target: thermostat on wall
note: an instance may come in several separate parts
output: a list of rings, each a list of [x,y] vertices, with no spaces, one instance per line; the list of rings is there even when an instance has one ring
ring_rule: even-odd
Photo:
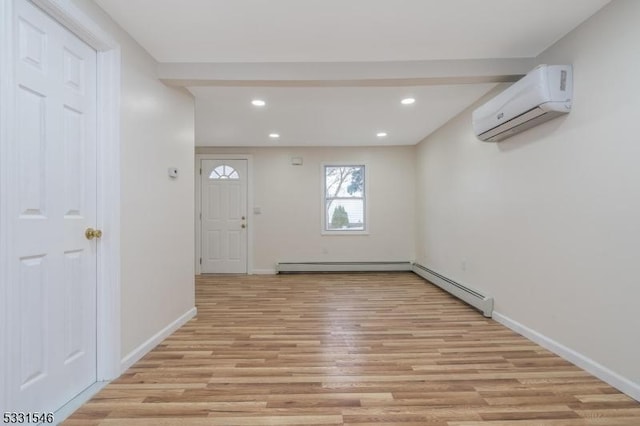
[[[178,169],[174,167],[170,167],[169,169],[168,167],[168,176],[171,178],[177,178],[178,176]]]

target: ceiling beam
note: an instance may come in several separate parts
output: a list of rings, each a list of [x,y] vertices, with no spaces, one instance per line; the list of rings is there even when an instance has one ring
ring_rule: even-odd
[[[250,87],[365,87],[414,86],[511,82],[516,81],[537,65],[534,58],[514,58],[510,59],[485,59],[451,60],[371,62],[328,62],[306,63],[158,63],[158,78],[167,85],[185,87],[209,86]]]

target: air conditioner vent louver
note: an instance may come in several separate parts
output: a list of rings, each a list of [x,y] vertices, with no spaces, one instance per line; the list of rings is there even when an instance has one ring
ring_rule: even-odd
[[[520,80],[473,112],[473,126],[475,133],[480,140],[491,142],[498,142],[523,131],[559,116],[570,112],[572,104],[572,67],[568,65],[540,65]]]

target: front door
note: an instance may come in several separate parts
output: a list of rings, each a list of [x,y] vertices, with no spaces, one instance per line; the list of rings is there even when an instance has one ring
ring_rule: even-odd
[[[11,166],[16,185],[10,208],[14,240],[10,249],[8,321],[10,356],[6,370],[9,411],[40,412],[55,411],[96,381],[96,297],[98,240],[85,237],[86,228],[96,227],[97,214],[96,195],[96,57],[95,51],[27,0],[14,0],[14,88],[15,122],[10,124],[14,135],[15,164]]]
[[[247,273],[247,177],[247,160],[219,159],[221,160],[201,160],[201,232],[201,273]]]

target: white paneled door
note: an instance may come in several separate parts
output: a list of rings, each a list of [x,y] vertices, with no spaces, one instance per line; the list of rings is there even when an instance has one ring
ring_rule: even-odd
[[[201,273],[247,273],[247,182],[247,160],[225,159],[218,160],[201,160],[201,228],[202,232],[201,241]]]
[[[15,121],[13,125],[15,195],[10,207],[13,241],[10,252],[8,322],[10,355],[7,368],[8,411],[39,412],[55,411],[96,381],[96,299],[98,239],[95,234],[86,235],[87,228],[95,228],[97,219],[96,196],[96,52],[32,4],[24,0],[16,0],[14,12],[14,65],[15,84],[12,91],[15,103]]]

